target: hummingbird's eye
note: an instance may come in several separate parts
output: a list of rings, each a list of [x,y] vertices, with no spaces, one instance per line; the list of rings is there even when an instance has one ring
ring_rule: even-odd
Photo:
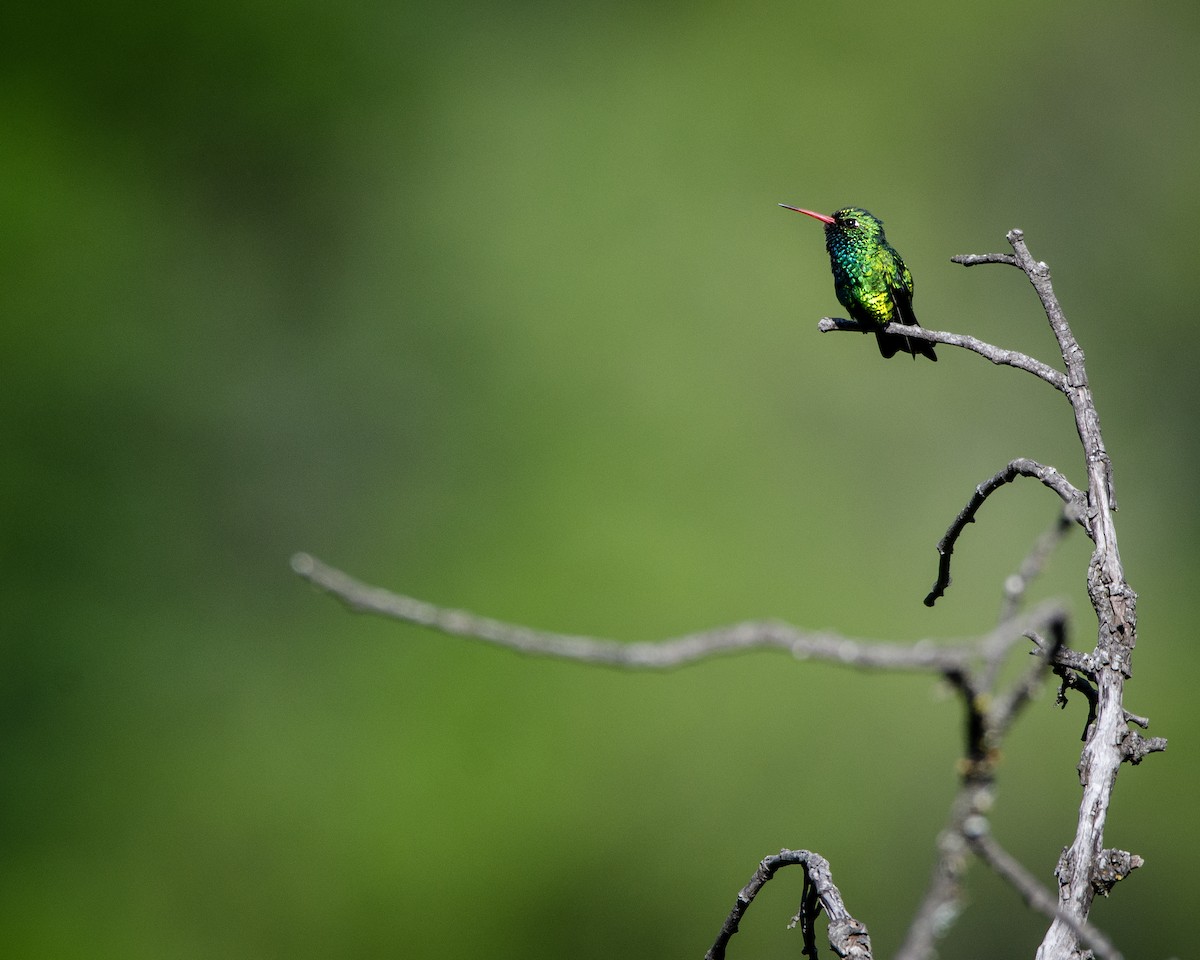
[[[853,229],[858,227],[858,220],[852,217],[847,219],[844,223],[847,228]]]

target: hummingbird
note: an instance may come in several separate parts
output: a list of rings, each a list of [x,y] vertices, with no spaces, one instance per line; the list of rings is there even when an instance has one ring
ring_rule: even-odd
[[[823,221],[837,299],[857,322],[874,329],[882,357],[890,358],[900,351],[911,354],[915,360],[918,353],[936,362],[933,343],[887,332],[886,327],[893,322],[909,325],[919,325],[912,308],[913,278],[900,255],[885,239],[882,221],[861,207],[847,207],[828,215],[780,203],[782,207]]]

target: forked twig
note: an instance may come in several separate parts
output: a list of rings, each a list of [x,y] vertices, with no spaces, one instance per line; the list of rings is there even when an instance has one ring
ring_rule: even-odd
[[[737,933],[740,922],[756,896],[779,869],[792,865],[802,865],[805,872],[805,890],[800,910],[794,922],[799,924],[804,938],[803,954],[812,960],[816,960],[817,955],[813,925],[822,907],[829,918],[829,938],[832,949],[839,957],[854,960],[872,960],[871,945],[866,926],[851,916],[837,887],[833,884],[828,860],[811,851],[783,849],[779,854],[764,858],[748,883],[739,891],[733,908],[727,916],[713,945],[705,955],[705,960],[723,960],[729,940]]]

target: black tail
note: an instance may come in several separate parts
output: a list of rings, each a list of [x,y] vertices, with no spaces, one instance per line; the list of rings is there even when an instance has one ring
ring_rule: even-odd
[[[915,360],[917,355],[922,355],[935,362],[937,358],[932,342],[917,338],[911,338],[903,334],[886,332],[886,330],[878,330],[876,334],[878,345],[882,356],[889,359],[899,352],[904,352],[912,355]]]

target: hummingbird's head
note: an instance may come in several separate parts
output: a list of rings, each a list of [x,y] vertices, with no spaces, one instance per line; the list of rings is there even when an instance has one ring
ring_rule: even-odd
[[[865,239],[883,241],[883,222],[864,209],[856,207],[848,207],[836,211],[832,216],[832,223],[826,226],[826,230],[835,230],[845,233],[848,237],[856,240]]]
[[[841,208],[830,215],[819,214],[813,211],[784,204],[779,204],[784,208],[807,215],[823,222],[827,235],[834,234],[852,243],[879,242],[884,241],[883,222],[864,209],[856,207]]]

